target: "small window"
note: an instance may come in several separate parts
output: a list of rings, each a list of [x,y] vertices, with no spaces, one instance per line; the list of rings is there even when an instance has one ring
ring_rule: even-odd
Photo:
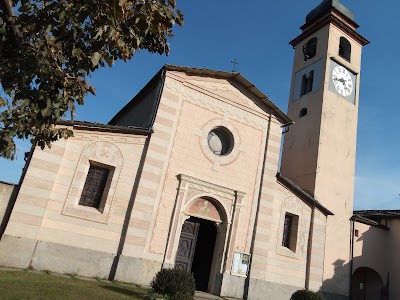
[[[316,53],[317,45],[317,39],[316,37],[312,37],[307,43],[306,42],[303,46],[304,61],[308,61],[307,60],[312,58],[315,57]]]
[[[293,251],[294,253],[296,250],[297,239],[298,223],[298,216],[287,213],[285,215],[283,233],[282,242],[282,246],[287,248]]]
[[[312,91],[313,83],[314,70],[310,71],[307,77],[305,73],[302,78],[302,83],[300,97]]]
[[[355,237],[359,237],[359,230],[356,229],[355,232]]]
[[[105,190],[110,171],[110,169],[98,166],[93,165],[91,164],[88,172],[84,186],[79,203],[79,205],[92,207],[96,208],[100,208],[101,203]]]
[[[307,108],[302,108],[300,111],[299,116],[300,118],[306,116],[307,114]]]
[[[350,62],[351,52],[351,45],[349,41],[346,38],[342,37],[340,38],[339,51],[339,56]]]

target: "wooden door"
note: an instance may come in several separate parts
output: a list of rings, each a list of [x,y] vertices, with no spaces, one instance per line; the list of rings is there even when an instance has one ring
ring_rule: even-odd
[[[192,263],[196,245],[197,237],[200,223],[187,220],[183,224],[179,242],[178,247],[175,264],[175,268],[183,270],[190,272],[191,270]]]

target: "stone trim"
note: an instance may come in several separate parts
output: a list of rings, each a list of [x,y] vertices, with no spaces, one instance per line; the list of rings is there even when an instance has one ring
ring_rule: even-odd
[[[241,151],[241,139],[239,134],[235,127],[225,118],[221,119],[217,118],[209,121],[204,125],[200,131],[194,134],[199,135],[199,141],[200,147],[203,153],[210,161],[214,163],[213,168],[215,171],[220,166],[227,165],[232,163],[238,158]],[[232,151],[228,154],[224,156],[218,156],[213,153],[209,148],[208,141],[208,135],[211,130],[219,126],[227,128],[231,132],[233,136],[234,140]]]
[[[74,173],[73,177],[62,212],[61,214],[107,224],[109,221],[111,209],[115,201],[116,201],[120,175],[123,167],[123,157],[119,148],[113,143],[106,141],[98,141],[89,144],[85,147],[81,154]],[[109,176],[113,176],[108,181],[109,186],[106,190],[107,195],[103,195],[104,199],[103,198],[102,212],[95,208],[82,206],[79,203],[80,196],[82,192],[83,187],[91,162],[107,165],[113,169]]]
[[[301,200],[294,196],[289,196],[282,202],[280,218],[278,235],[277,240],[277,248],[276,250],[277,254],[294,258],[299,259],[303,258],[305,250],[307,246],[308,229],[309,225],[306,221],[304,215],[303,216],[304,205]],[[294,215],[298,217],[297,231],[295,251],[282,246],[282,240],[284,225],[284,220],[287,213]]]

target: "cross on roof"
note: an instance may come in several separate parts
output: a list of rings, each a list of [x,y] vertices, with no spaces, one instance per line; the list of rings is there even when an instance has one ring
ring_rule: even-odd
[[[233,63],[233,71],[231,72],[236,72],[236,65],[240,65],[239,64],[236,59],[236,58],[232,61],[230,62]]]

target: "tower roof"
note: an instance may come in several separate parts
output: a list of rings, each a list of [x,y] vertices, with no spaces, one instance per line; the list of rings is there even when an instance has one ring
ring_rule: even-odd
[[[319,17],[325,14],[333,9],[335,9],[352,21],[354,22],[354,15],[352,11],[345,6],[338,0],[325,0],[309,13],[306,18],[306,24],[308,24],[312,22],[318,18]]]

